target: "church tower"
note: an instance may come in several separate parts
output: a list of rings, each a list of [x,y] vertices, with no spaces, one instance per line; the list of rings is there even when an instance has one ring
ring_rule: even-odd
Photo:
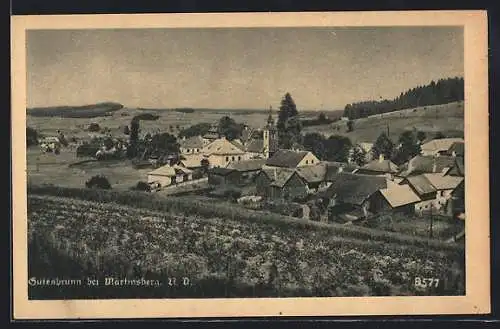
[[[272,105],[269,110],[269,113],[266,126],[263,130],[263,151],[265,158],[268,158],[273,155],[276,150],[277,142],[276,135],[276,131],[272,114]]]

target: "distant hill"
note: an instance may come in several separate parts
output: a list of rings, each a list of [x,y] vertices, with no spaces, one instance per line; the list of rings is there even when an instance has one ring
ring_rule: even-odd
[[[27,108],[27,114],[31,116],[38,117],[54,117],[77,118],[91,118],[95,117],[108,116],[112,114],[112,112],[122,109],[123,105],[118,103],[110,102],[104,102],[100,103],[80,106],[65,106],[45,107]]]

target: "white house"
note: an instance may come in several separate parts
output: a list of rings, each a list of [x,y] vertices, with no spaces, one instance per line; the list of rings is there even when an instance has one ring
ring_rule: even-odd
[[[203,148],[206,144],[201,136],[195,136],[185,139],[183,139],[179,142],[180,146],[180,150],[181,154],[193,154],[200,153]]]
[[[173,184],[182,182],[192,180],[192,172],[190,169],[180,166],[176,165],[172,166],[166,165],[148,173],[147,180],[148,183],[158,183],[161,187],[168,186]]]
[[[201,150],[201,154],[209,161],[209,168],[218,167],[226,167],[229,163],[242,161],[248,159],[247,153],[240,148],[237,144],[229,141],[224,137],[215,140],[206,146]]]

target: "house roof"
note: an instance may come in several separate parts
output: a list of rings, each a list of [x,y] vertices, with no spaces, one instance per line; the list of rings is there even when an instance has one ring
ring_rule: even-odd
[[[448,153],[451,154],[455,153],[456,155],[460,156],[464,156],[464,142],[454,142],[450,147],[448,150]]]
[[[440,173],[433,173],[429,174],[423,174],[437,190],[443,190],[454,189],[465,179],[462,177],[444,175]]]
[[[381,194],[387,201],[391,207],[395,208],[401,206],[415,203],[421,201],[418,195],[414,193],[410,186],[406,185],[389,184],[387,188],[379,190]]]
[[[425,175],[418,175],[416,176],[411,176],[406,178],[406,179],[411,186],[416,190],[419,195],[422,195],[434,192],[436,191],[436,189]]]
[[[273,172],[270,176],[268,173],[268,175],[272,180],[271,186],[279,187],[283,187],[296,172],[294,170],[280,169],[276,169],[276,172]]]
[[[204,144],[203,142],[203,138],[200,136],[195,136],[179,141],[180,147],[185,148],[203,148]]]
[[[226,167],[230,169],[234,169],[241,172],[252,171],[260,170],[265,163],[267,159],[252,159],[248,160],[245,160],[237,162],[232,162]]]
[[[224,138],[220,138],[215,140],[209,144],[205,146],[202,150],[202,154],[213,155],[229,155],[227,154],[236,155],[241,155],[245,153],[241,149],[231,142]]]
[[[182,165],[187,168],[194,168],[201,167],[201,160],[204,159],[204,156],[200,154],[188,154],[182,156],[185,158],[180,161]]]
[[[408,161],[408,162],[405,166],[406,168],[399,174],[402,176],[406,176],[424,173],[430,173],[437,172],[441,173],[445,168],[449,168],[453,166],[455,162],[455,157],[445,155],[436,157],[432,156],[417,155]]]
[[[210,173],[213,174],[221,176],[225,176],[235,171],[234,169],[225,168],[219,167],[215,167],[210,170]]]
[[[387,187],[387,181],[385,177],[376,176],[345,173],[339,173],[333,181],[329,188],[325,191],[324,195],[327,197],[337,196],[337,199],[345,203],[360,205],[371,195],[379,190]]]
[[[457,157],[455,158],[455,162],[454,164],[446,174],[448,175],[455,176],[465,176],[465,167],[464,158],[462,157]]]
[[[445,138],[441,139],[435,139],[421,145],[421,148],[422,152],[439,152],[448,151],[452,145],[456,142],[463,142],[465,141],[461,138]]]
[[[246,146],[246,150],[247,152],[256,153],[261,153],[263,152],[264,144],[263,139],[259,138],[255,138],[249,140]]]
[[[270,166],[291,168],[296,167],[309,152],[307,151],[295,151],[289,150],[281,149],[277,151],[272,157],[267,160],[266,165]]]
[[[240,139],[236,139],[231,141],[230,142],[242,151],[245,151],[245,148],[243,144]]]
[[[148,175],[161,176],[166,176],[171,177],[176,175],[174,167],[173,167],[169,165],[165,165],[165,166],[160,167],[148,173]]]
[[[354,164],[345,163],[339,162],[328,162],[324,161],[321,163],[325,164],[326,168],[325,180],[328,181],[332,181],[340,171],[346,173],[354,173],[359,167]]]
[[[302,167],[297,168],[297,172],[299,176],[309,183],[318,183],[324,181],[327,171],[327,166],[324,164],[320,163],[320,164],[312,166]]]
[[[382,160],[377,159],[368,163],[361,167],[361,169],[366,170],[377,172],[386,173],[396,173],[398,172],[398,168],[396,164],[395,164],[391,161],[386,159]]]

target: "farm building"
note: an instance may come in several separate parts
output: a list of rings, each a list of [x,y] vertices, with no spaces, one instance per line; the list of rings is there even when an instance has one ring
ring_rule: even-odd
[[[454,143],[459,142],[463,143],[465,141],[461,138],[445,138],[441,139],[435,139],[421,145],[421,155],[428,155],[432,156],[437,155],[444,155],[448,154],[448,150],[451,148]]]
[[[239,174],[236,170],[227,168],[215,167],[210,169],[208,173],[208,183],[211,185],[237,185],[239,182]]]
[[[444,155],[440,156],[431,156],[417,155],[411,159],[403,166],[397,176],[406,177],[412,175],[416,175],[424,173],[442,173],[448,171],[455,164],[456,158],[451,156]]]
[[[328,187],[328,185],[325,179],[327,171],[327,164],[322,163],[312,166],[306,166],[297,168],[296,170],[298,174],[306,183],[308,189],[308,193],[315,193]]]
[[[384,189],[388,187],[387,178],[379,176],[354,174],[348,173],[339,173],[325,192],[320,193],[319,196],[327,201],[330,215],[339,216],[346,213],[357,218],[367,217],[371,211],[377,211],[376,207],[371,208],[370,197],[381,189]]]
[[[179,142],[181,155],[182,154],[191,154],[200,153],[202,149],[205,145],[202,137],[200,136],[195,136],[185,139],[183,139]]]
[[[387,211],[396,211],[411,214],[415,212],[415,204],[421,201],[418,195],[407,185],[400,185],[389,181],[387,187],[379,190],[370,197],[371,212],[375,213]]]
[[[290,150],[280,149],[271,157],[266,161],[264,168],[296,168],[304,166],[312,165],[316,165],[320,163],[320,160],[312,153],[308,151],[294,151]]]
[[[202,166],[202,160],[206,158],[202,154],[198,153],[199,154],[194,153],[196,154],[188,154],[182,155],[180,162],[180,165],[186,168],[190,169],[194,169],[201,168]]]
[[[391,161],[392,160],[384,159],[384,155],[380,155],[379,158],[370,162],[358,169],[357,174],[374,175],[386,175],[388,174],[393,175],[398,173],[398,166]]]
[[[212,142],[204,147],[201,152],[208,160],[209,164],[209,167],[226,167],[229,163],[234,162],[238,162],[247,159],[247,154],[233,143],[229,141],[224,137],[217,139]]]
[[[301,198],[307,196],[308,192],[307,184],[298,174],[295,170],[286,168],[274,168],[272,169],[264,169],[260,171],[255,180],[256,184],[256,190],[258,195],[273,199],[292,200],[296,198]]]
[[[166,165],[159,168],[148,173],[147,183],[159,183],[162,187],[186,181],[192,180],[192,171],[188,169],[181,166],[176,165],[172,166]]]
[[[415,204],[415,211],[420,214],[426,212],[434,211],[441,212],[448,212],[449,208],[448,201],[451,197],[453,192],[460,184],[463,180],[463,177],[448,176],[440,173],[429,173],[407,177],[401,181],[401,185],[408,184],[419,197],[420,197],[421,201]]]
[[[260,171],[265,163],[267,159],[250,159],[248,160],[243,160],[239,162],[234,162],[229,164],[226,168],[230,169],[234,169],[239,175],[238,183],[250,183]]]

